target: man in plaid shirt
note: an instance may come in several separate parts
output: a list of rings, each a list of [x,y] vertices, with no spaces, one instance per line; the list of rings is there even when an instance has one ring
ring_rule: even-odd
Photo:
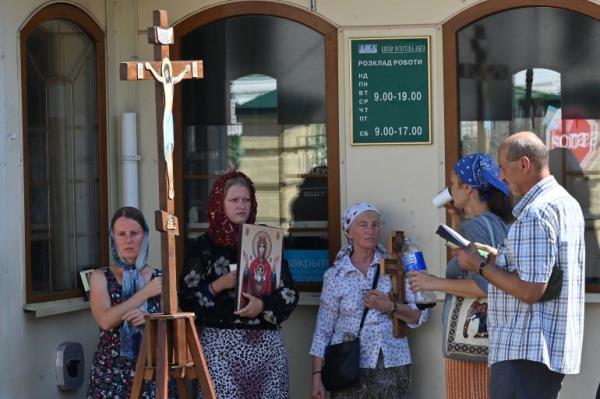
[[[490,283],[488,295],[488,327],[490,339],[490,399],[521,398],[557,398],[565,374],[578,374],[580,366],[583,337],[585,248],[584,243],[584,218],[579,204],[550,174],[548,164],[548,152],[544,144],[533,132],[520,132],[508,137],[500,146],[498,155],[502,178],[507,182],[512,193],[520,199],[513,211],[516,220],[502,246],[498,249],[476,244],[491,254],[485,259],[471,249],[460,250],[458,254],[459,263],[466,269],[481,273]],[[554,267],[562,272],[562,287],[558,296],[550,299],[544,296]]]

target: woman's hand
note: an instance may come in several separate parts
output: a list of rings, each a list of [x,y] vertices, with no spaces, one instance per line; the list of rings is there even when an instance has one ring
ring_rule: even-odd
[[[111,302],[106,279],[103,270],[97,268],[92,274],[90,281],[90,306],[94,317],[102,330],[109,330],[120,326],[123,320],[139,322],[143,324],[143,320],[136,311],[141,306],[150,298],[161,295],[162,291],[162,279],[158,277],[149,280],[142,289],[126,300],[113,306]],[[143,277],[147,278],[151,277],[152,271],[150,267],[146,266],[141,272]],[[111,269],[117,270],[116,266],[111,266]],[[115,276],[118,274],[113,271]]]
[[[421,314],[421,310],[411,308],[408,304],[404,304],[400,303],[401,304],[397,304],[397,308],[395,313],[393,314],[393,318],[404,321],[409,324],[417,325],[419,322]]]
[[[461,224],[464,217],[464,211],[459,208],[455,206],[453,201],[451,201],[444,205],[444,206],[447,210],[449,214],[451,219],[450,221],[450,225],[453,229],[458,230],[459,230]]]
[[[233,313],[239,316],[247,318],[253,318],[259,315],[263,311],[264,305],[263,300],[247,293],[243,292],[242,293],[243,296],[249,300],[248,304],[243,308]]]
[[[160,277],[156,277],[152,279],[143,287],[142,291],[146,299],[161,295],[162,291],[162,278]]]
[[[414,292],[424,291],[437,290],[436,283],[439,279],[438,277],[428,273],[422,272],[416,272],[414,271],[407,274],[409,278],[411,290]]]
[[[325,399],[325,389],[321,379],[321,373],[317,373],[312,375],[312,382],[311,399]]]
[[[227,289],[232,289],[236,287],[237,273],[234,271],[225,274],[220,277],[212,282],[209,287],[212,291],[216,294]]]
[[[142,312],[140,309],[136,308],[129,311],[122,316],[122,320],[130,322],[133,326],[140,326],[144,324],[145,324],[145,319],[146,313]]]
[[[451,216],[457,215],[462,217],[462,213],[460,209],[455,206],[453,201],[450,201],[443,205]]]
[[[389,299],[388,295],[380,291],[376,290],[367,290],[364,296],[364,300],[365,306],[369,308],[378,310],[382,312],[386,313],[392,310],[393,306],[393,302]]]

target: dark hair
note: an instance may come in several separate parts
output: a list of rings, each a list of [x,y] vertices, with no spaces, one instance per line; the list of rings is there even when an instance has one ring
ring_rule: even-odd
[[[533,137],[510,137],[505,144],[507,146],[506,151],[506,159],[509,161],[516,161],[525,155],[532,163],[537,171],[541,170],[544,167],[548,165],[549,153],[547,148],[540,138],[537,139]]]
[[[511,223],[514,221],[514,217],[512,213],[513,206],[511,197],[506,195],[500,190],[495,187],[491,186],[489,190],[483,190],[477,189],[481,200],[486,202],[490,211],[500,217],[505,223]],[[469,184],[463,182],[459,175],[457,178],[459,184]],[[482,199],[487,197],[487,200]]]
[[[514,219],[512,212],[513,207],[511,197],[506,195],[501,191],[494,187],[490,187],[492,188],[486,192],[488,195],[487,203],[490,211],[500,217],[504,222],[508,223],[512,223]],[[480,198],[484,193],[480,191]]]
[[[110,229],[113,230],[117,219],[123,217],[134,220],[144,229],[146,225],[146,222],[142,212],[138,209],[134,207],[125,206],[118,209],[113,215],[110,225]]]

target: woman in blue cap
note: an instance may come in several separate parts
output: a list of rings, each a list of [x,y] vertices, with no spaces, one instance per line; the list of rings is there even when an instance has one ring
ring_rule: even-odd
[[[450,177],[450,189],[452,201],[445,206],[451,216],[451,226],[470,241],[485,243],[497,247],[503,243],[513,218],[511,201],[507,184],[501,180],[498,164],[492,157],[484,153],[477,153],[466,156],[457,162]],[[487,298],[487,281],[483,276],[465,271],[459,265],[455,256],[447,264],[446,279],[425,273],[408,273],[413,291],[432,290],[447,292],[443,315],[443,326],[447,324],[453,296],[472,298]],[[478,361],[466,360],[471,358],[448,354],[446,339],[444,335],[443,349],[446,357],[446,398],[451,399],[476,399],[488,398],[488,368],[485,357],[478,357]],[[487,338],[486,317],[484,311],[479,318],[479,327],[476,336]],[[481,300],[481,306],[487,309],[487,304]],[[462,330],[456,334],[463,335]]]

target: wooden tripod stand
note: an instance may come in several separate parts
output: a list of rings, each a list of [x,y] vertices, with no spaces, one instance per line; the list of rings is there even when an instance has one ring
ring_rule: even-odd
[[[154,45],[154,61],[142,62],[122,62],[120,68],[120,76],[122,80],[155,80],[159,187],[160,211],[156,212],[156,229],[161,232],[161,241],[163,290],[161,300],[163,314],[148,315],[137,364],[130,398],[136,399],[140,396],[143,379],[149,380],[156,376],[157,388],[156,398],[164,399],[168,397],[168,378],[176,378],[180,397],[187,398],[187,389],[183,379],[198,378],[204,398],[211,399],[216,397],[194,322],[194,314],[178,312],[176,258],[176,237],[179,233],[178,219],[175,215],[173,169],[174,130],[172,112],[175,85],[184,79],[203,78],[203,65],[201,60],[185,61],[170,61],[169,56],[169,45],[174,43],[173,28],[169,26],[167,12],[163,10],[154,10],[153,15],[154,26],[148,29],[148,42]]]
[[[147,317],[145,330],[142,340],[133,383],[130,398],[139,398],[141,391],[143,379],[150,380],[156,376],[157,390],[156,398],[168,398],[168,377],[176,379],[179,397],[188,398],[187,386],[184,380],[198,378],[203,392],[203,397],[210,398],[216,398],[211,379],[207,372],[208,368],[201,347],[194,323],[194,313],[178,313],[173,315],[163,314],[152,314]],[[152,356],[156,349],[156,357]]]

